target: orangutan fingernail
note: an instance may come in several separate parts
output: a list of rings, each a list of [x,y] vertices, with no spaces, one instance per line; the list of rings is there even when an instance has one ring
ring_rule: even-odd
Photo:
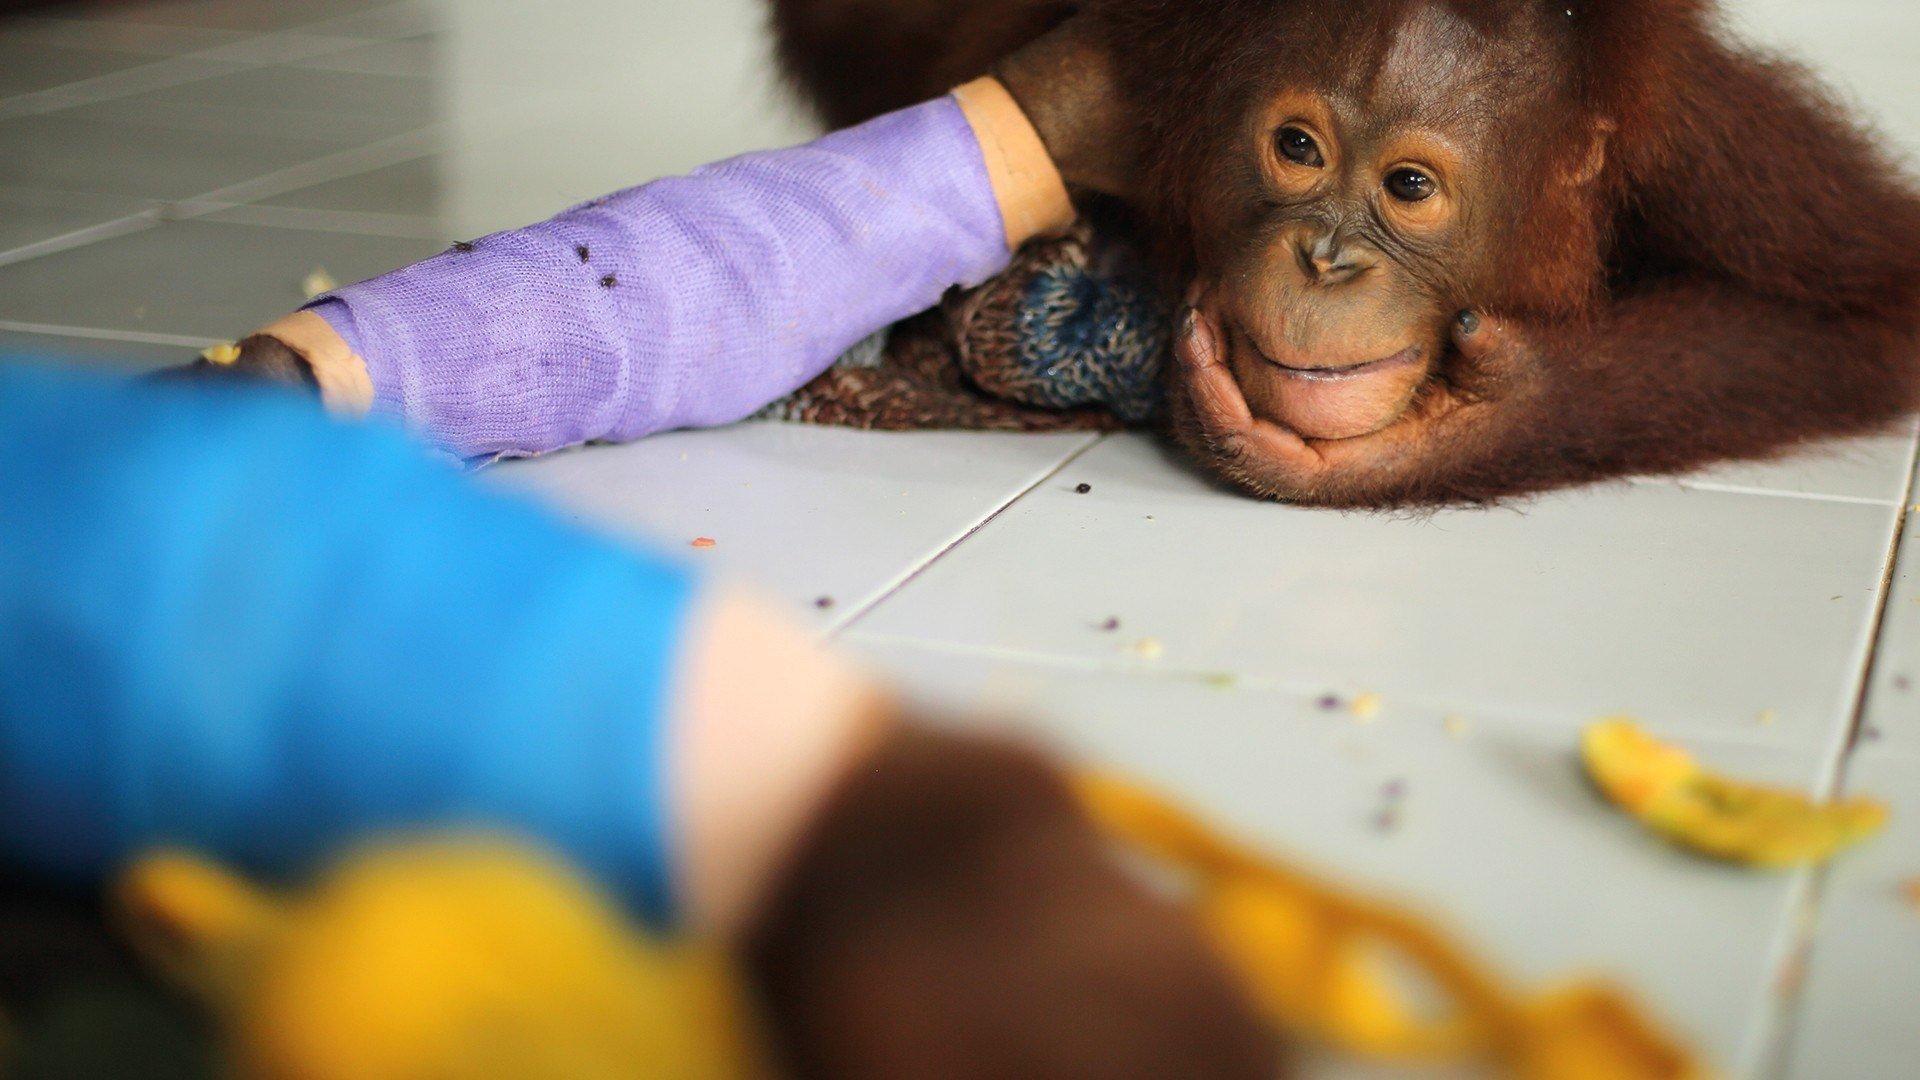
[[[1462,332],[1469,335],[1474,334],[1479,328],[1481,321],[1477,313],[1469,310],[1461,312],[1457,319]]]
[[[1217,362],[1215,343],[1210,327],[1201,319],[1197,308],[1188,307],[1181,324],[1180,335],[1187,345],[1186,355],[1189,362],[1198,367],[1205,367]]]

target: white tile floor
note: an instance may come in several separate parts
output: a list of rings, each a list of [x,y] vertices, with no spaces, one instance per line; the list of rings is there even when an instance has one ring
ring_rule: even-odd
[[[1598,970],[1634,985],[1732,1073],[1817,1080],[1913,1076],[1920,1056],[1920,914],[1897,888],[1920,870],[1920,530],[1907,530],[1916,445],[1911,429],[1775,462],[1566,493],[1507,509],[1406,518],[1335,514],[1251,503],[1214,489],[1142,436],[875,435],[755,423],[502,467],[496,481],[537,492],[588,522],[677,544],[711,535],[713,564],[762,583],[906,685],[942,702],[997,705],[1076,756],[1122,764],[1179,791],[1248,833],[1345,879],[1381,887],[1443,917],[1525,978]],[[0,21],[0,350],[140,368],[167,363],[291,308],[314,267],[347,281],[425,255],[449,240],[535,218],[580,197],[807,132],[768,70],[756,0],[573,0],[552,4],[352,0],[169,0]],[[1710,866],[1660,846],[1601,806],[1580,781],[1570,750],[1580,723],[1629,710],[1728,768],[1820,789],[1876,792],[1896,805],[1892,832],[1823,872],[1769,876]],[[1907,0],[1734,0],[1737,24],[1814,62],[1906,150],[1920,149],[1920,14]],[[1385,714],[1366,727],[1315,706],[1320,694],[1382,693]],[[1410,792],[1397,829],[1375,827],[1382,784]],[[1150,636],[1165,654],[1148,660],[1129,647]]]

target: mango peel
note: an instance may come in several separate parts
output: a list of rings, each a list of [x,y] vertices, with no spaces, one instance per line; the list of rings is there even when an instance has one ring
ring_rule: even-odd
[[[1866,798],[1817,803],[1799,792],[1727,778],[1703,768],[1687,751],[1653,738],[1630,719],[1617,717],[1592,723],[1582,735],[1581,752],[1589,777],[1608,799],[1665,839],[1711,857],[1756,867],[1781,868],[1821,862],[1881,830],[1888,817],[1884,805]]]

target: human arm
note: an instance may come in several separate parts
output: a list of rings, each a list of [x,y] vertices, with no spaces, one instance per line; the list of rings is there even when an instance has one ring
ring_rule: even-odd
[[[478,828],[507,831],[549,846],[634,908],[740,947],[770,1015],[771,1035],[804,1076],[953,1075],[989,1058],[1027,1076],[1067,1045],[1130,1047],[1130,1059],[1100,1058],[1101,1076],[1271,1075],[1271,1046],[1190,919],[1122,873],[1043,755],[990,736],[938,733],[787,619],[746,594],[705,584],[674,562],[599,539],[427,461],[391,431],[328,424],[296,400],[241,385],[198,394],[151,384],[119,385],[0,365],[0,652],[0,850],[10,865],[92,882],[151,845],[178,844],[251,868],[293,876],[344,847],[398,830]],[[904,1029],[872,1022],[874,1008],[927,1021]],[[1066,929],[1071,943],[1033,956],[1033,941]],[[978,977],[954,979],[954,956]]]
[[[396,416],[462,456],[535,453],[585,441],[630,439],[658,430],[735,421],[800,386],[862,337],[933,304],[951,286],[976,284],[1003,267],[1013,247],[1072,220],[1066,189],[1033,126],[997,81],[980,80],[942,98],[793,149],[749,155],[590,202],[540,224],[464,244],[425,262],[335,292],[245,341],[237,369],[278,376],[305,366],[336,411]]]

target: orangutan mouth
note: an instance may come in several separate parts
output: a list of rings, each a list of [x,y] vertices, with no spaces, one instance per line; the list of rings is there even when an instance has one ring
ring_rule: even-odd
[[[1325,382],[1340,381],[1373,375],[1390,369],[1413,365],[1420,360],[1423,350],[1417,345],[1409,346],[1394,354],[1380,359],[1342,366],[1299,367],[1286,364],[1274,359],[1259,348],[1258,344],[1250,341],[1257,355],[1290,377],[1306,381]]]

